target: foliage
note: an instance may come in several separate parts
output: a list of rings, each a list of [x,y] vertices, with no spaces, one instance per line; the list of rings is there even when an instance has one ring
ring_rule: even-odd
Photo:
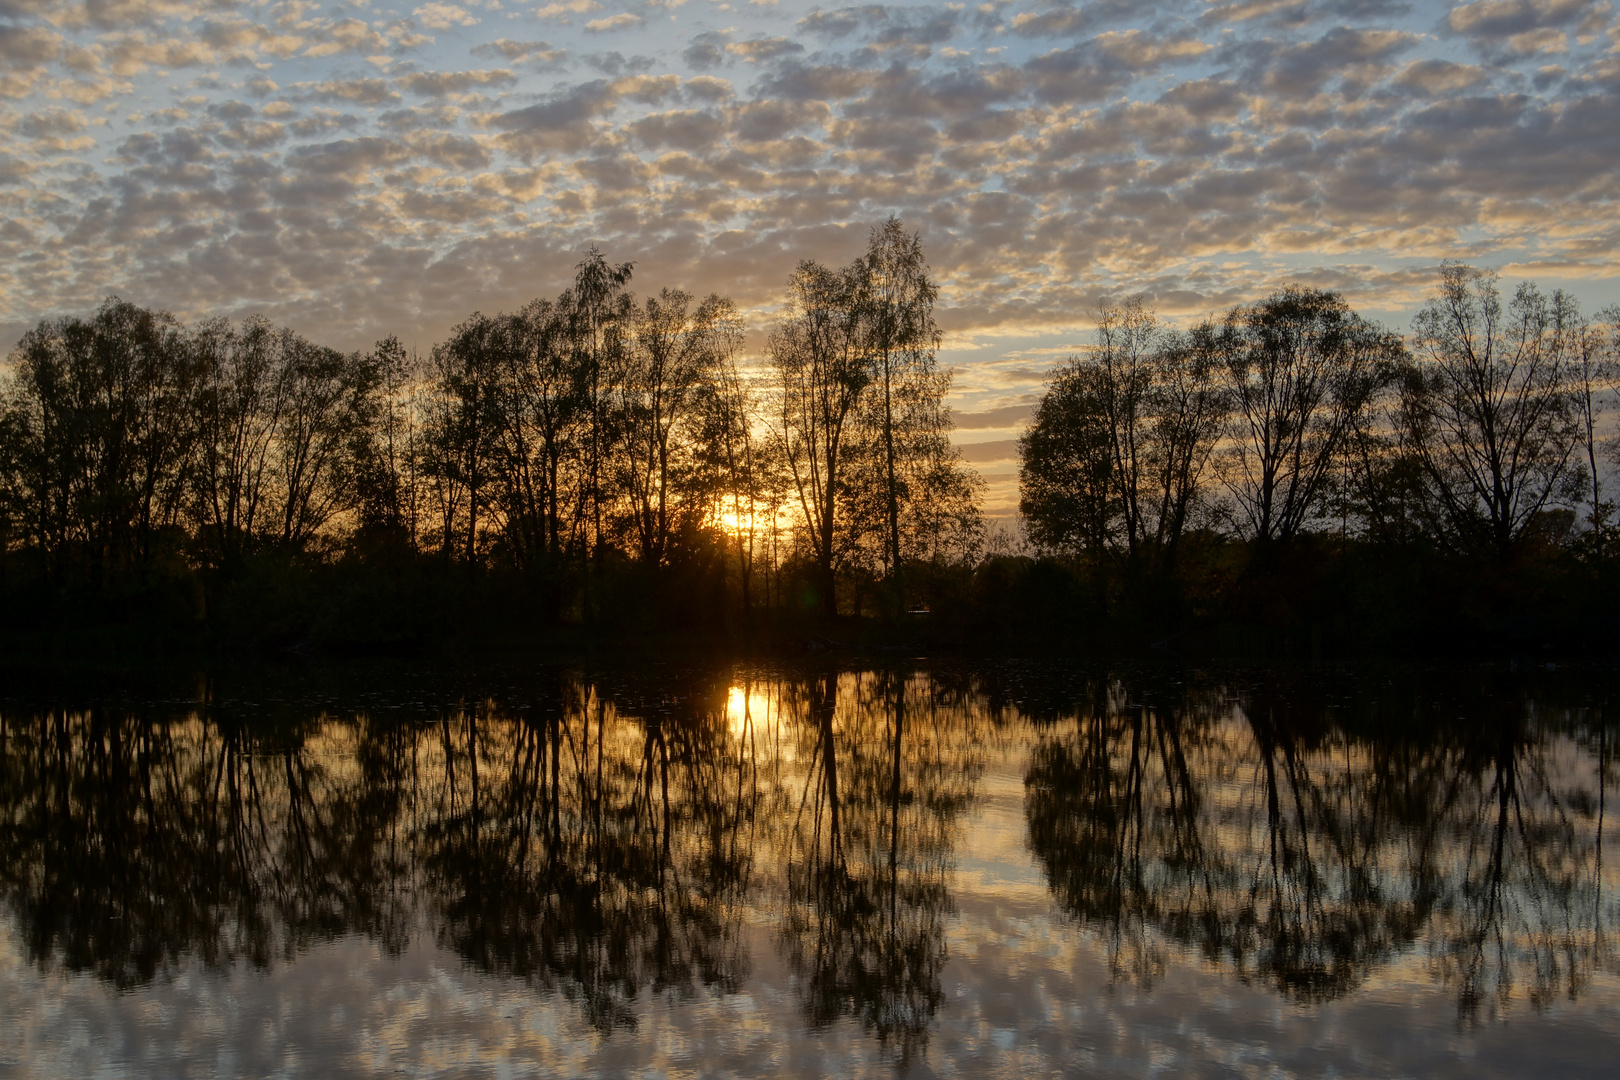
[[[1603,495],[1604,414],[1615,394],[1620,312],[1610,309],[1589,323],[1566,294],[1545,295],[1528,282],[1504,305],[1491,274],[1447,263],[1436,294],[1414,319],[1411,356],[1399,337],[1358,316],[1334,293],[1293,286],[1181,333],[1165,330],[1140,298],[1100,312],[1095,348],[1057,368],[1022,440],[1021,508],[1030,541],[1045,558],[999,585],[1003,595],[1020,594],[1022,578],[1058,574],[1072,583],[1046,589],[1075,597],[1068,633],[1084,638],[1088,619],[1102,638],[1145,640],[1224,625],[1297,642],[1301,626],[1318,642],[1324,630],[1341,646],[1459,651],[1541,637],[1589,647],[1603,637],[1620,579],[1609,537],[1612,508]],[[1199,537],[1194,558],[1178,551],[1188,535]]]
[[[1620,571],[1604,477],[1617,451],[1607,414],[1616,395],[1620,309],[1586,320],[1570,297],[1523,285],[1505,302],[1492,275],[1448,263],[1406,346],[1329,292],[1295,286],[1179,330],[1160,322],[1143,297],[1100,310],[1094,347],[1058,367],[1020,443],[1022,521],[985,544],[977,478],[954,447],[932,282],[919,238],[888,219],[847,267],[800,263],[761,363],[743,356],[744,321],[728,299],[667,288],[639,298],[630,291],[633,267],[588,250],[566,291],[505,314],[472,313],[422,357],[390,338],[345,355],[257,317],[190,324],[111,298],[94,315],[47,320],[22,337],[0,388],[0,606],[12,631],[117,626],[265,643],[390,650],[459,635],[707,633],[763,644],[868,635],[872,643],[1055,648],[1185,643],[1195,648],[1294,652],[1308,647],[1461,651],[1539,641],[1596,649],[1615,638]]]
[[[1166,330],[1138,297],[1098,313],[1097,347],[1089,356],[1073,358],[1054,374],[1051,388],[1020,444],[1022,508],[1035,544],[1044,550],[1085,552],[1091,556],[1122,555],[1133,561],[1173,560],[1182,535],[1202,497],[1202,482],[1233,395],[1216,379],[1222,346],[1218,329],[1206,322],[1183,334]]]
[[[975,550],[981,526],[975,502],[979,481],[963,465],[949,438],[952,423],[944,401],[951,380],[934,363],[938,336],[931,311],[937,288],[928,277],[919,241],[892,219],[873,231],[866,256],[837,272],[812,261],[801,262],[790,282],[790,306],[769,339],[775,385],[771,427],[773,441],[789,475],[805,529],[796,534],[816,572],[821,605],[829,617],[838,611],[836,579],[842,569],[883,570],[893,587],[890,601],[905,601],[899,578],[907,559],[941,559]]]

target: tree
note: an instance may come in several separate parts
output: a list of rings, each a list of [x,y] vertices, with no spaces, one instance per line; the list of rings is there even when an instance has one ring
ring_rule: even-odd
[[[882,396],[871,402],[872,425],[881,441],[887,525],[885,563],[898,592],[902,562],[900,514],[902,501],[910,501],[901,458],[928,454],[933,447],[918,446],[949,427],[940,405],[950,380],[939,380],[934,359],[940,338],[932,309],[939,290],[930,278],[918,233],[906,234],[898,218],[892,216],[871,230],[867,252],[853,266],[865,347],[875,368],[873,379]]]
[[[971,550],[983,528],[975,506],[978,478],[964,467],[950,439],[951,417],[944,402],[951,380],[935,363],[939,334],[931,312],[938,290],[929,277],[919,238],[892,218],[872,231],[866,254],[838,272],[812,262],[801,263],[790,284],[792,302],[770,345],[779,391],[774,427],[779,449],[793,479],[827,613],[837,611],[832,595],[837,568],[856,561],[876,563],[887,573],[893,601],[905,603],[900,578],[905,561]]]
[[[727,323],[720,345],[712,390],[706,401],[707,407],[705,444],[715,451],[724,481],[720,513],[729,514],[732,536],[736,546],[741,606],[745,621],[752,614],[752,582],[762,507],[769,515],[773,526],[780,499],[773,504],[769,490],[772,486],[768,458],[756,438],[752,422],[757,410],[754,391],[739,369],[737,359],[743,337],[740,318]]]
[[[204,376],[198,409],[200,440],[192,475],[194,513],[219,564],[233,565],[249,552],[269,545],[300,552],[337,517],[382,499],[398,513],[398,490],[378,470],[397,466],[394,421],[385,394],[397,390],[398,345],[384,342],[373,352],[348,355],[311,343],[289,329],[276,327],[261,317],[251,317],[235,328],[222,318],[204,322],[191,334],[190,347]]]
[[[1599,313],[1595,325],[1579,319],[1571,331],[1571,387],[1579,441],[1585,456],[1590,490],[1587,520],[1588,536],[1599,554],[1605,549],[1615,504],[1603,498],[1602,473],[1598,460],[1602,439],[1599,433],[1620,379],[1620,306],[1610,306]]]
[[[530,542],[554,565],[577,546],[586,494],[580,469],[586,458],[588,431],[586,370],[582,353],[573,346],[569,297],[556,302],[536,299],[522,312],[523,348],[512,355],[517,367],[512,376],[508,428],[512,454],[523,479],[513,485],[523,509],[514,518],[539,534]]]
[[[199,373],[182,327],[173,317],[109,297],[91,319],[65,318],[43,322],[25,335],[13,353],[3,406],[12,499],[20,529],[44,553],[49,573],[59,584],[82,568],[96,588],[149,560],[157,533],[179,524],[185,501],[185,472],[195,445]]]
[[[852,276],[804,260],[791,278],[788,311],[770,338],[769,350],[778,385],[774,434],[794,484],[818,578],[823,611],[836,617],[835,572],[851,547],[848,524],[840,520],[849,464],[844,454],[859,400],[871,381],[871,368],[861,347]]]
[[[1149,431],[1145,459],[1155,498],[1153,547],[1164,554],[1166,565],[1173,565],[1180,539],[1203,492],[1203,479],[1217,442],[1230,414],[1230,396],[1216,378],[1219,369],[1218,330],[1207,320],[1188,331],[1163,337],[1153,355],[1152,391],[1149,396]]]
[[[1255,305],[1231,310],[1217,339],[1233,403],[1234,419],[1228,448],[1222,456],[1223,479],[1234,501],[1240,530],[1261,547],[1293,538],[1321,514],[1331,493],[1334,462],[1344,440],[1381,391],[1394,381],[1403,352],[1399,338],[1358,316],[1336,293],[1291,285]]]
[[[480,514],[490,507],[501,423],[499,408],[504,393],[502,382],[520,342],[519,331],[510,317],[475,314],[453,329],[449,340],[434,347],[430,371],[431,387],[423,441],[425,470],[438,506],[441,551],[448,559],[459,547],[462,560],[470,565],[478,560],[482,535]]]
[[[610,264],[596,247],[592,246],[577,266],[573,289],[560,300],[560,305],[569,311],[572,339],[583,374],[582,380],[589,417],[586,491],[590,505],[591,555],[599,570],[606,540],[603,528],[604,489],[601,470],[608,447],[608,401],[603,388],[613,384],[626,342],[626,327],[631,315],[633,300],[626,290],[634,263]]]
[[[40,583],[81,578],[107,583],[151,568],[155,539],[163,537],[163,567],[209,589],[255,588],[297,565],[345,552],[369,574],[432,549],[447,561],[529,574],[560,615],[580,604],[587,618],[600,608],[615,565],[632,560],[688,589],[718,586],[736,565],[744,611],[752,607],[758,555],[767,555],[766,604],[781,538],[812,564],[824,611],[836,613],[836,575],[853,569],[861,581],[885,579],[884,607],[904,606],[906,566],[971,554],[979,540],[978,481],[951,442],[950,373],[937,365],[936,295],[919,239],[892,218],[872,230],[865,253],[841,270],[803,262],[792,280],[790,306],[770,343],[778,394],[768,407],[739,363],[744,324],[728,299],[669,289],[639,300],[629,292],[632,263],[611,263],[593,246],[578,263],[569,290],[512,314],[471,314],[421,362],[391,336],[354,355],[328,349],[262,317],[205,319],[191,326],[111,299],[94,318],[42,322],[13,354],[0,415],[0,545],[7,571],[38,562]],[[194,607],[190,584],[170,598],[175,612]],[[295,607],[310,597],[289,589]]]
[[[1019,440],[1020,470],[1020,508],[1031,540],[1039,550],[1077,551],[1100,557],[1112,545],[1115,529],[1113,454],[1098,370],[1072,358],[1067,366],[1055,372],[1041,400],[1032,423]]]
[[[1107,436],[1114,504],[1129,555],[1136,558],[1145,540],[1142,492],[1147,465],[1148,418],[1160,327],[1152,312],[1146,308],[1141,297],[1130,298],[1122,307],[1103,309],[1097,319],[1097,346],[1088,361],[1095,374],[1094,389]]]
[[[1418,357],[1403,386],[1400,420],[1407,443],[1422,468],[1443,539],[1454,548],[1507,555],[1522,540],[1543,510],[1579,500],[1583,480],[1575,456],[1580,437],[1569,384],[1575,313],[1569,298],[1560,293],[1547,297],[1527,281],[1504,307],[1494,273],[1448,262],[1441,267],[1439,289],[1413,320],[1413,341]]]
[[[1161,554],[1170,561],[1200,492],[1203,474],[1228,411],[1227,397],[1215,378],[1218,367],[1217,332],[1208,322],[1183,335],[1163,329],[1140,297],[1098,313],[1097,345],[1089,356],[1073,358],[1055,373],[1030,429],[1020,441],[1022,509],[1036,545],[1050,549],[1116,553],[1137,565]]]
[[[283,385],[279,377],[281,339],[273,325],[261,316],[253,316],[234,328],[223,318],[207,321],[196,329],[194,341],[207,371],[201,415],[203,431],[196,480],[197,513],[211,538],[212,555],[219,565],[233,566],[251,549],[261,530],[260,516],[267,502],[274,442],[281,419]]]
[[[713,393],[721,365],[741,330],[732,302],[712,294],[693,309],[689,293],[664,288],[658,297],[648,297],[633,324],[631,349],[627,350],[623,373],[616,386],[625,440],[622,483],[629,498],[633,541],[643,562],[656,566],[667,558],[675,515],[683,515],[692,523],[706,516],[705,494],[698,476],[704,441],[704,399]]]
[[[416,530],[413,472],[414,427],[409,397],[412,363],[399,339],[392,335],[377,342],[364,360],[376,377],[375,423],[359,435],[362,444],[357,448],[357,505],[360,527],[395,535],[414,549]]]
[[[368,353],[346,354],[310,343],[288,330],[282,330],[281,400],[285,409],[275,445],[274,474],[280,515],[278,543],[291,550],[302,550],[334,517],[357,506],[358,485],[369,435],[379,419],[381,372]]]

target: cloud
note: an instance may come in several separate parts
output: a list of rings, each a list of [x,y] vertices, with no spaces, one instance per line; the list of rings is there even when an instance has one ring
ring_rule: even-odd
[[[595,0],[560,0],[544,5],[533,12],[534,18],[566,24],[571,21],[571,16],[587,14],[600,10],[602,5]]]
[[[645,116],[629,125],[629,131],[645,145],[653,149],[673,148],[690,152],[701,152],[719,142],[725,134],[725,121],[718,114],[705,110],[681,110]]]
[[[589,144],[594,133],[593,119],[613,109],[615,96],[606,80],[595,80],[554,92],[538,103],[522,108],[478,118],[480,126],[501,132],[500,141],[506,150],[526,160],[549,151],[576,151]]]
[[[999,429],[1019,426],[1033,415],[1033,402],[1005,406],[983,411],[959,411],[954,414],[955,427],[959,430]]]
[[[721,66],[725,61],[725,47],[729,33],[712,31],[700,33],[694,36],[690,44],[682,53],[682,57],[687,66],[698,71],[707,71]]]
[[[1021,12],[1013,16],[1009,24],[1014,33],[1024,37],[1050,37],[1076,33],[1090,24],[1082,10],[1071,7],[1059,7],[1055,9],[1043,12]]]
[[[830,41],[851,38],[863,40],[881,48],[903,45],[936,45],[950,39],[956,32],[960,16],[956,8],[897,8],[880,5],[868,5],[861,7],[848,7],[831,11],[816,10],[799,21],[798,26],[802,32]]]
[[[306,48],[303,54],[306,58],[317,59],[334,55],[347,51],[367,53],[382,52],[389,44],[383,36],[369,25],[356,19],[348,18],[323,29],[319,35],[323,40]]]
[[[43,27],[0,24],[0,56],[11,69],[25,71],[42,67],[56,60],[62,53],[64,40],[60,35]]]
[[[1234,0],[1234,2],[1210,4],[1202,14],[1202,21],[1215,24],[1236,24],[1251,21],[1264,21],[1272,24],[1291,25],[1306,22],[1309,9],[1308,0]]]
[[[1039,96],[1049,102],[1094,102],[1117,93],[1141,78],[1154,74],[1165,66],[1198,58],[1212,51],[1212,45],[1186,36],[1158,36],[1135,29],[1123,32],[1107,31],[1066,49],[1052,50],[1031,59],[1025,67]]]
[[[586,31],[594,34],[609,33],[628,29],[642,25],[645,21],[644,17],[636,13],[622,12],[612,16],[588,21],[585,26]]]
[[[874,76],[868,71],[837,62],[807,64],[790,57],[763,74],[756,92],[763,98],[779,97],[794,100],[836,101],[856,96],[872,83]]]
[[[971,464],[980,464],[1017,460],[1019,456],[1017,439],[1007,439],[965,444],[960,446],[962,459]]]
[[[1316,40],[1272,49],[1267,42],[1250,50],[1257,57],[1252,70],[1267,91],[1290,98],[1313,94],[1332,80],[1353,74],[1358,67],[1387,63],[1396,56],[1415,47],[1420,41],[1417,35],[1405,31],[1358,29],[1336,27]]]
[[[16,129],[21,134],[35,138],[52,136],[75,135],[86,130],[87,122],[84,114],[76,110],[54,107],[35,112],[23,117]]]
[[[465,173],[487,168],[492,160],[487,150],[475,139],[439,131],[428,131],[406,135],[404,145],[417,157],[445,167],[459,173]]]
[[[802,53],[806,50],[803,45],[783,37],[757,38],[746,41],[726,43],[725,51],[750,63],[768,63],[784,57]]]
[[[345,16],[302,0],[259,6],[144,0],[89,6],[3,0],[13,16],[0,19],[0,206],[53,268],[25,282],[40,257],[0,267],[0,325],[15,325],[142,282],[172,307],[215,311],[251,293],[346,347],[383,326],[426,341],[474,307],[513,307],[564,282],[573,252],[590,239],[638,264],[637,281],[733,292],[742,306],[768,312],[798,257],[845,263],[863,244],[867,225],[893,213],[920,230],[942,289],[941,321],[973,375],[961,380],[963,427],[998,441],[1015,428],[1047,365],[1084,337],[1090,305],[1144,289],[1175,318],[1223,308],[1293,278],[1333,283],[1361,302],[1397,307],[1415,292],[1411,263],[1454,255],[1565,269],[1605,302],[1617,243],[1620,71],[1602,4],[1558,0],[1483,0],[1432,17],[1385,0],[894,5],[686,5],[603,5],[587,0],[525,8],[450,0],[408,4],[405,18],[351,6]],[[638,49],[579,50],[616,26]],[[572,27],[544,37],[517,29],[527,20]]]
[[[731,118],[734,132],[742,141],[761,142],[780,140],[796,133],[821,130],[833,117],[832,110],[823,102],[769,100],[751,102],[733,110]]]
[[[616,50],[584,54],[581,59],[590,67],[603,74],[615,78],[630,74],[646,72],[657,66],[657,59],[643,55],[632,55],[628,57]]]
[[[369,106],[374,106],[400,101],[400,95],[394,91],[387,80],[380,78],[336,80],[313,85],[302,84],[297,88],[303,90],[312,98],[316,100],[336,102],[340,101]]]
[[[1476,2],[1458,5],[1449,12],[1445,20],[1447,27],[1455,33],[1478,39],[1503,39],[1540,29],[1568,26],[1599,5],[1591,0],[1476,0]]]
[[[475,89],[497,88],[514,84],[517,80],[513,72],[505,69],[450,72],[425,72],[408,75],[399,80],[399,85],[410,92],[423,97],[442,97]]]
[[[308,174],[338,176],[351,180],[370,170],[403,163],[412,157],[409,147],[401,141],[369,136],[297,147],[288,154],[287,163],[294,171]]]
[[[499,56],[509,62],[544,69],[554,69],[560,67],[568,56],[566,50],[554,47],[547,41],[523,42],[500,38],[492,42],[478,44],[472,50],[473,55],[486,56]]]
[[[1486,73],[1476,66],[1460,64],[1445,60],[1432,59],[1410,62],[1392,81],[1393,85],[1428,95],[1437,95],[1453,93],[1475,87],[1487,79]]]
[[[688,97],[694,100],[713,103],[728,100],[736,95],[731,83],[725,79],[712,76],[703,75],[690,78],[684,82],[683,87]]]
[[[435,30],[446,31],[459,26],[463,27],[477,25],[480,20],[462,8],[455,5],[436,1],[414,9],[413,14],[422,25]]]

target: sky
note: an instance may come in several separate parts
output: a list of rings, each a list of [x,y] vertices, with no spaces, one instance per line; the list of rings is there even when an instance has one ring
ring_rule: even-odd
[[[1357,309],[1402,331],[1448,257],[1572,291],[1590,311],[1620,299],[1614,259],[1620,244],[1620,17],[1609,0],[1487,0],[1458,4],[1364,0],[1127,0],[825,7],[782,0],[442,0],[340,4],[214,0],[0,0],[0,336],[6,349],[42,317],[91,311],[110,293],[187,318],[261,312],[323,343],[352,350],[391,333],[424,352],[470,312],[508,310],[563,288],[587,245],[635,265],[634,289],[727,293],[749,316],[758,348],[797,260],[845,264],[863,249],[869,228],[893,213],[920,235],[941,292],[942,361],[954,368],[958,442],[989,482],[992,515],[1015,503],[1013,441],[1053,364],[1089,341],[1097,306],[1142,293],[1172,322],[1254,300],[1291,281],[1340,290]]]

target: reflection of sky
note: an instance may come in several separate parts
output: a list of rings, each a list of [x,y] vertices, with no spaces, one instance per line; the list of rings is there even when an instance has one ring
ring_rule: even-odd
[[[813,1034],[802,1025],[788,973],[775,950],[770,912],[753,911],[744,930],[753,974],[740,993],[725,997],[702,990],[689,1002],[645,992],[636,1005],[637,1027],[598,1036],[572,1003],[513,981],[476,973],[422,934],[397,958],[362,938],[349,937],[315,947],[263,973],[237,968],[221,976],[190,963],[174,978],[121,995],[94,978],[41,972],[27,964],[10,920],[0,924],[0,1072],[16,1077],[217,1076],[893,1076],[896,1069],[853,1019]],[[1316,1007],[1290,1005],[1262,986],[1247,986],[1171,946],[1152,981],[1114,980],[1098,933],[1058,915],[1023,840],[1025,752],[1022,738],[989,756],[974,807],[961,828],[950,887],[957,914],[946,922],[949,961],[941,977],[944,1001],[914,1075],[1027,1078],[1057,1075],[1149,1076],[1601,1076],[1612,1066],[1620,984],[1615,972],[1598,973],[1577,1004],[1555,1001],[1539,1012],[1520,1007],[1506,1023],[1459,1028],[1454,998],[1431,981],[1415,953],[1396,959],[1350,997]]]
[[[895,1075],[854,1021],[811,1035],[798,1024],[785,974],[773,966],[769,930],[757,925],[750,944],[759,969],[743,993],[675,1005],[651,995],[638,1009],[639,1027],[599,1038],[567,1004],[514,983],[467,972],[453,956],[423,943],[392,959],[364,940],[346,939],[316,948],[268,975],[187,973],[165,985],[122,996],[89,979],[39,975],[22,961],[8,929],[0,938],[0,1008],[8,1020],[0,1067],[15,1077],[124,1076],[748,1076]],[[917,1074],[1021,1078],[1057,1075],[1295,1076],[1604,1076],[1611,1065],[1618,986],[1593,987],[1598,1007],[1553,1009],[1474,1031],[1459,1030],[1447,995],[1419,984],[1377,988],[1351,1001],[1313,1009],[1285,1006],[1263,991],[1233,984],[1193,967],[1175,967],[1147,993],[1127,985],[1110,989],[1107,966],[1091,941],[1035,908],[990,915],[971,903],[951,926],[944,1009]]]

